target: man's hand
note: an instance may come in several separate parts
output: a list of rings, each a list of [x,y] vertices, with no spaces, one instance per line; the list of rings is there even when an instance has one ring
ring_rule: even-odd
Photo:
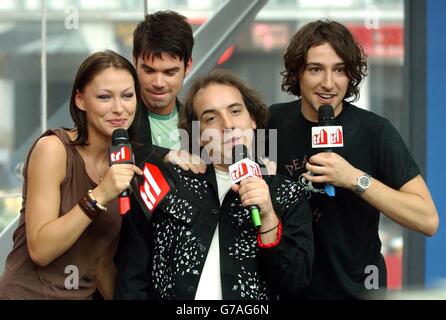
[[[256,177],[250,177],[241,181],[239,185],[235,184],[231,186],[232,191],[239,193],[241,203],[243,207],[248,207],[252,205],[257,205],[259,208],[263,224],[264,219],[275,219],[276,215],[274,211],[270,195],[269,188],[264,179]]]
[[[249,177],[249,178],[242,180],[239,185],[235,184],[231,186],[232,191],[239,193],[240,199],[243,207],[248,207],[252,205],[256,205],[259,207],[262,225],[259,230],[261,237],[262,243],[267,244],[275,242],[277,239],[277,228],[279,224],[279,220],[274,210],[272,203],[268,186],[264,180],[257,177]],[[272,232],[264,232],[268,230]]]
[[[206,165],[202,159],[199,156],[191,154],[184,150],[172,150],[162,159],[166,162],[170,162],[179,166],[186,171],[190,170],[196,174],[202,174],[206,172]]]
[[[267,158],[262,158],[259,160],[261,160],[266,168],[267,169],[268,175],[276,175],[277,171],[277,163],[274,161],[270,160]]]
[[[323,152],[315,155],[310,158],[306,165],[306,169],[314,174],[304,173],[305,179],[314,183],[328,183],[345,189],[354,190],[357,179],[363,172],[354,167],[341,156],[333,152]]]

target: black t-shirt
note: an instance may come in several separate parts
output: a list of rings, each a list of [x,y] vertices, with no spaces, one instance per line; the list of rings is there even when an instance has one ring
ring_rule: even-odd
[[[380,289],[386,286],[386,272],[385,265],[381,252],[381,242],[378,234],[379,212],[356,194],[346,189],[336,188],[336,197],[326,196],[323,185],[313,184],[303,178],[302,173],[306,172],[305,164],[312,155],[318,153],[320,149],[313,150],[311,144],[311,128],[318,124],[306,120],[302,114],[300,99],[287,103],[277,104],[270,107],[269,129],[278,129],[277,150],[278,172],[298,180],[305,188],[312,208],[314,221],[315,257],[312,282],[304,291],[304,298],[313,298],[317,299],[360,298],[367,294],[364,282],[370,271],[365,272],[367,266],[371,265],[378,266]],[[418,168],[399,134],[389,121],[371,112],[358,108],[351,104],[344,103],[342,112],[336,117],[336,124],[343,126],[344,147],[333,149],[355,167],[367,173],[388,186],[397,190],[420,173]]]

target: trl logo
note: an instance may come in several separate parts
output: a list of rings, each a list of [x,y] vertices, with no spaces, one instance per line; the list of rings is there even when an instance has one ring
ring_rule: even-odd
[[[140,195],[144,202],[148,210],[152,212],[157,206],[160,202],[170,190],[170,186],[159,169],[159,168],[154,165],[147,163],[145,163],[143,171],[144,183],[140,187]]]
[[[229,169],[231,181],[233,184],[238,182],[248,177],[249,176],[256,176],[260,178],[261,178],[261,173],[259,165],[253,161],[248,159],[244,159],[230,166]]]
[[[119,150],[115,151],[110,153],[110,162],[114,163],[119,162],[130,162],[131,160],[131,151],[129,146],[124,146],[126,145],[122,146],[121,146]]]
[[[343,147],[343,135],[342,126],[324,126],[320,127],[312,127],[312,147],[315,148],[340,147]]]

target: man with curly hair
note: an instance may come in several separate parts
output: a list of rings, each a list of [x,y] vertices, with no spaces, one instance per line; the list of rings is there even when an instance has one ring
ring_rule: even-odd
[[[244,145],[249,154],[253,153],[256,132],[265,128],[267,117],[267,107],[256,92],[231,73],[223,70],[216,70],[193,81],[180,115],[179,127],[187,132],[189,143],[198,143],[210,161],[204,174],[198,174],[167,164],[165,168],[170,174],[176,185],[148,220],[143,211],[137,208],[128,216],[121,235],[118,258],[118,274],[115,295],[115,299],[129,299],[234,300],[295,299],[310,281],[313,258],[312,216],[308,202],[299,184],[282,176],[248,177],[238,184],[232,184],[229,167],[233,160],[233,147]],[[248,207],[255,204],[259,208],[261,224],[258,228],[253,226]],[[195,135],[192,129],[195,124],[199,129]]]
[[[333,21],[316,21],[304,25],[293,37],[285,53],[282,89],[298,97],[295,101],[277,104],[270,107],[269,129],[278,129],[278,172],[300,181],[305,188],[312,207],[315,250],[312,281],[302,294],[305,299],[346,299],[367,297],[367,289],[386,288],[386,270],[378,231],[380,212],[398,224],[429,236],[434,235],[438,227],[438,215],[429,191],[416,164],[396,129],[385,119],[373,113],[354,106],[347,99],[357,100],[359,96],[359,84],[366,75],[367,67],[364,51],[345,26]],[[311,146],[311,129],[318,124],[318,110],[321,105],[333,106],[336,125],[343,126],[344,146],[331,152],[319,152]],[[336,187],[336,196],[328,196],[323,189],[326,182]]]

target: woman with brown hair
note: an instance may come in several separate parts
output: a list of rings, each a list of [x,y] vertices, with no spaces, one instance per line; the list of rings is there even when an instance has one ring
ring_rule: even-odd
[[[19,225],[14,234],[14,246],[6,261],[5,271],[0,281],[0,299],[90,299],[97,288],[105,298],[112,298],[116,271],[112,259],[116,248],[121,222],[116,199],[121,192],[127,188],[134,173],[142,174],[140,169],[130,164],[119,164],[109,167],[108,149],[113,131],[118,128],[128,129],[135,118],[137,103],[137,78],[133,65],[123,57],[111,51],[93,53],[82,63],[77,73],[70,100],[70,113],[75,125],[74,129],[56,129],[47,131],[39,137],[30,150],[24,169],[23,199]]]

